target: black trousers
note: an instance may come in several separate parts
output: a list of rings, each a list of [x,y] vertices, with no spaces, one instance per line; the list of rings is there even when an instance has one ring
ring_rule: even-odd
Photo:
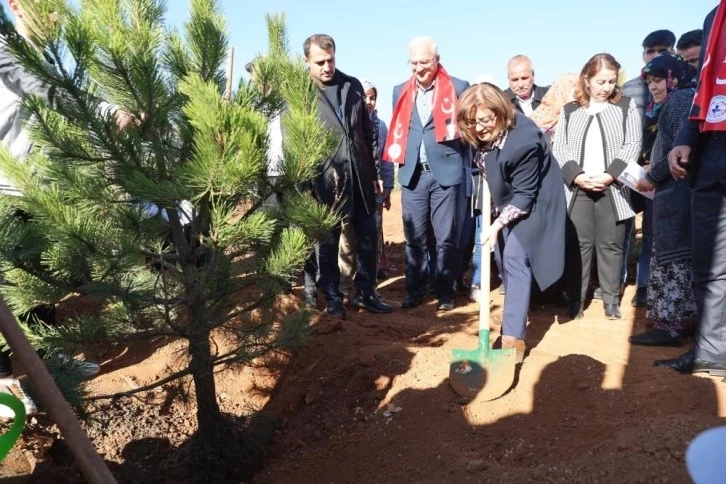
[[[699,318],[696,357],[711,362],[726,363],[726,140],[714,136],[706,138],[701,152],[699,172],[696,177],[692,192],[693,259],[695,278],[695,293]]]
[[[368,213],[358,189],[353,185],[354,199],[351,212],[348,216],[347,222],[351,224],[355,232],[356,242],[356,274],[354,280],[354,285],[359,293],[368,294],[374,291],[376,279],[376,267],[378,244],[378,231],[376,221],[376,206],[369,207],[372,212]],[[318,253],[319,285],[324,292],[327,300],[342,299],[343,295],[340,291],[340,271],[338,263],[339,245],[341,230],[340,226],[327,235],[325,239],[319,244]],[[309,260],[306,274],[311,270],[312,265]],[[306,285],[310,276],[306,275]]]
[[[603,304],[619,304],[620,280],[626,224],[622,221],[618,222],[609,190],[602,192],[588,192],[578,189],[569,217],[567,229],[567,265],[568,293],[571,300],[585,302],[590,277],[593,249],[596,253],[598,277],[603,294]]]

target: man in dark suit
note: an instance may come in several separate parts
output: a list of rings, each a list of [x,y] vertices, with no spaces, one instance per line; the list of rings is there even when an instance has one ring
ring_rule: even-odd
[[[508,78],[509,88],[504,92],[511,101],[515,109],[529,117],[532,113],[540,104],[549,87],[541,87],[535,85],[535,75],[531,61],[527,56],[521,55],[515,55],[508,63]]]
[[[399,164],[398,179],[402,186],[402,206],[406,252],[406,284],[407,296],[403,303],[403,308],[414,308],[422,303],[427,283],[427,228],[431,228],[436,241],[436,265],[434,287],[439,299],[438,310],[453,310],[454,281],[458,273],[459,253],[457,246],[462,216],[460,212],[459,190],[463,180],[464,163],[469,161],[468,152],[457,130],[454,115],[457,100],[468,86],[467,82],[449,76],[441,65],[436,40],[430,37],[417,37],[409,45],[409,62],[412,72],[411,78],[393,89],[393,114],[384,156],[389,160]]]
[[[656,361],[655,366],[666,366],[682,373],[706,372],[713,376],[726,377],[726,258],[726,213],[723,208],[726,202],[726,113],[724,109],[726,66],[722,61],[723,55],[722,47],[726,33],[726,5],[722,2],[707,15],[704,23],[703,47],[700,52],[700,78],[693,106],[687,118],[683,119],[675,144],[668,157],[670,172],[675,179],[681,179],[688,175],[692,188],[692,207],[694,286],[698,315],[696,345],[678,358]]]
[[[377,141],[365,105],[364,89],[358,79],[351,77],[336,69],[334,40],[326,34],[315,34],[306,39],[303,46],[305,63],[313,80],[319,88],[319,116],[325,126],[339,136],[340,141],[329,159],[321,161],[319,172],[313,183],[313,193],[317,200],[332,206],[338,206],[353,228],[357,239],[355,284],[357,293],[350,303],[355,306],[376,313],[390,313],[392,308],[380,300],[375,291],[377,242],[376,208],[376,194],[382,191],[378,160]],[[341,228],[337,227],[320,243],[318,251],[319,283],[327,299],[327,313],[345,319],[345,312],[342,295],[339,290],[340,274],[338,263],[338,252]]]

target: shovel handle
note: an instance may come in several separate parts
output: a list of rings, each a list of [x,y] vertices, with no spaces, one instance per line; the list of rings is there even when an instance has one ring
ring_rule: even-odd
[[[481,246],[480,275],[481,273],[479,304],[479,328],[480,334],[484,331],[489,331],[490,309],[490,287],[491,255],[490,247],[493,241],[489,241],[485,244],[481,244],[481,239],[482,235],[488,232],[491,224],[491,198],[488,184],[482,175],[481,180],[482,186],[479,192],[482,200],[481,221],[481,230],[479,236]]]

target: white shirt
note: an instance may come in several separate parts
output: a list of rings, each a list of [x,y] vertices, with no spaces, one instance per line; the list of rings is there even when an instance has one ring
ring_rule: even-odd
[[[588,175],[593,175],[602,174],[605,170],[605,157],[604,146],[600,124],[596,114],[604,110],[608,104],[607,102],[597,102],[591,99],[588,108],[585,110],[593,117],[585,137],[583,171]]]
[[[535,94],[533,90],[532,93],[528,100],[523,100],[517,96],[517,101],[524,114],[529,118],[533,112],[532,104],[534,99],[533,95]]]

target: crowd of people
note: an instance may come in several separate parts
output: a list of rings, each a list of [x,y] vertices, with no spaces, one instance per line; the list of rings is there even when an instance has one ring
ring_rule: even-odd
[[[705,21],[704,28],[686,32],[679,39],[667,29],[648,33],[642,44],[643,67],[638,76],[620,85],[621,65],[608,53],[595,54],[578,73],[563,73],[552,86],[537,86],[532,62],[526,55],[516,55],[508,62],[508,89],[502,90],[484,75],[473,85],[448,73],[444,66],[434,37],[414,37],[408,48],[411,77],[393,88],[392,117],[388,125],[376,115],[377,90],[368,80],[363,83],[335,68],[335,43],[330,35],[313,35],[305,41],[305,61],[320,93],[321,118],[341,136],[341,146],[364,147],[363,151],[346,149],[323,162],[314,196],[323,202],[334,190],[353,202],[344,208],[343,239],[338,231],[330,234],[313,256],[317,272],[306,276],[306,304],[317,308],[317,301],[308,295],[320,288],[326,297],[326,313],[345,319],[346,304],[380,314],[394,310],[377,292],[377,280],[387,277],[380,224],[372,223],[376,214],[389,205],[395,164],[400,187],[405,253],[405,298],[400,306],[404,311],[421,305],[429,295],[436,298],[439,312],[454,309],[454,293],[467,291],[472,301],[482,299],[480,258],[492,250],[505,296],[502,323],[502,348],[516,348],[519,362],[525,354],[527,313],[532,294],[538,292],[566,304],[572,321],[583,317],[588,306],[591,266],[596,263],[598,285],[591,297],[603,300],[604,320],[618,320],[637,213],[643,214],[633,307],[645,307],[649,329],[630,338],[632,345],[681,346],[688,336],[696,336],[696,347],[678,359],[655,361],[685,373],[700,371],[726,375],[726,349],[723,345],[726,266],[717,251],[726,232],[720,209],[723,199],[719,144],[725,142],[722,129],[726,111],[718,78],[722,63],[703,61],[705,52],[723,59],[721,35],[725,7],[717,7]],[[493,217],[488,227],[481,223],[486,210]],[[340,281],[342,273],[349,281],[354,273],[355,286]],[[359,116],[367,107],[369,118]]]

